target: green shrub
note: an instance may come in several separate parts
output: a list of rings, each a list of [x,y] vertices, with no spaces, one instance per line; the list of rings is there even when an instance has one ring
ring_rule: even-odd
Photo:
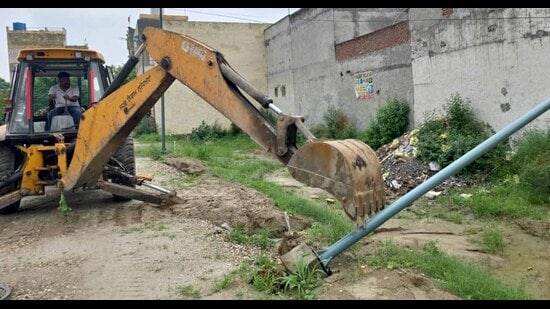
[[[550,177],[547,176],[550,175],[550,130],[543,131],[532,130],[526,132],[523,136],[514,143],[516,150],[515,154],[512,156],[510,165],[513,173],[518,174],[521,183],[529,190],[538,195],[548,197],[545,202],[550,202]]]
[[[212,125],[206,124],[204,119],[197,128],[193,128],[190,137],[191,140],[196,142],[199,141],[204,141],[217,138],[220,138],[230,134],[229,131],[223,128],[216,122]]]
[[[231,136],[235,136],[241,134],[243,132],[238,126],[233,123],[231,123],[229,131],[229,133]]]
[[[320,124],[315,126],[316,127],[311,128],[311,132],[317,137],[324,138],[339,139],[356,138],[358,133],[355,124],[349,120],[349,118],[341,111],[337,109],[333,106],[330,106],[323,116],[324,124]]]
[[[309,128],[311,133],[316,137],[321,138],[328,138],[330,134],[328,128],[325,124],[318,124],[314,126],[310,128]]]
[[[426,120],[424,124],[419,128],[418,135],[419,140],[417,144],[419,157],[426,161],[434,161],[445,167],[488,138],[495,133],[491,127],[477,118],[469,100],[461,98],[459,94],[452,94],[444,106],[445,113],[445,117],[436,117]],[[489,170],[493,169],[503,162],[506,151],[510,148],[506,140],[465,168],[463,171],[469,173],[480,170]]]
[[[390,142],[404,133],[408,127],[409,123],[409,117],[410,107],[406,100],[398,98],[389,98],[384,105],[381,105],[376,112],[376,117],[362,135],[362,139],[373,149],[377,149],[381,146]]]

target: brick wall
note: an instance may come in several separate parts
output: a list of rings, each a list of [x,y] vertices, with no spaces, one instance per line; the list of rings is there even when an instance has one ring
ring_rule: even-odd
[[[442,8],[442,16],[447,17],[451,16],[453,13],[453,8]]]
[[[400,45],[405,43],[409,43],[410,37],[408,22],[405,21],[364,35],[351,40],[336,44],[336,59],[339,61],[355,57],[378,50]]]

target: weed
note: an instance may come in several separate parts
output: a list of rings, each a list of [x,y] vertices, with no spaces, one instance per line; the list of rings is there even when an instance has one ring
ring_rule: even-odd
[[[550,130],[542,131],[532,130],[526,132],[522,137],[515,142],[516,153],[512,156],[510,165],[513,173],[518,174],[520,181],[525,189],[532,191],[536,195],[540,197],[537,202],[542,203],[550,203],[550,176]]]
[[[143,156],[149,157],[154,160],[159,161],[164,159],[166,155],[166,154],[162,152],[161,147],[158,145],[150,144],[140,149],[136,149],[136,154]]]
[[[251,242],[256,245],[263,249],[267,249],[270,243],[271,243],[269,230],[266,228],[262,228],[258,233],[254,234],[249,238],[251,238]]]
[[[200,290],[194,288],[193,286],[189,285],[183,285],[177,287],[177,291],[178,295],[183,296],[181,297],[186,297],[194,299],[199,299],[201,296]]]
[[[250,281],[252,285],[256,290],[267,293],[273,293],[278,290],[278,274],[275,262],[270,258],[264,255],[261,255],[256,258],[255,263],[255,268],[252,272]]]
[[[232,273],[228,274],[224,274],[223,279],[214,286],[213,291],[214,292],[218,292],[224,289],[228,288],[232,285],[235,280],[235,273]]]
[[[246,244],[249,242],[249,238],[248,236],[242,228],[241,226],[235,226],[231,231],[229,234],[229,239],[239,244]]]
[[[369,264],[380,267],[391,268],[412,268],[422,272],[435,279],[441,287],[456,295],[465,299],[530,299],[533,297],[526,293],[522,287],[507,284],[503,283],[494,277],[489,273],[480,269],[472,264],[462,261],[455,257],[447,255],[438,248],[435,242],[429,242],[425,244],[422,250],[403,249],[393,242],[387,241],[380,246],[374,255],[366,259]]]
[[[494,254],[502,255],[504,252],[505,243],[504,245],[504,238],[501,231],[495,222],[489,222],[483,226],[480,239],[473,240],[483,246],[487,253]]]
[[[298,259],[296,266],[296,270],[295,273],[286,275],[281,278],[281,281],[284,285],[284,290],[292,292],[297,294],[298,299],[306,299],[310,300],[315,298],[314,290],[318,286],[320,282],[320,278],[323,273],[320,269],[315,266],[310,268],[302,259]]]
[[[139,142],[143,143],[160,142],[161,140],[161,136],[157,134],[151,133],[147,134],[145,134],[139,135],[135,137]]]
[[[190,136],[190,140],[197,142],[199,142],[219,138],[229,135],[229,131],[225,129],[217,122],[212,125],[206,124],[204,119],[197,128],[193,128]]]
[[[204,161],[209,159],[211,155],[211,151],[208,147],[207,145],[201,145],[197,147],[196,152],[196,158],[197,158]]]
[[[476,217],[481,218],[491,218],[506,217],[513,218],[528,217],[536,219],[541,219],[545,217],[546,210],[542,206],[533,205],[530,201],[538,197],[533,197],[533,193],[525,190],[513,180],[509,180],[489,187],[489,189],[481,188],[473,192],[472,197],[463,202],[472,209]]]

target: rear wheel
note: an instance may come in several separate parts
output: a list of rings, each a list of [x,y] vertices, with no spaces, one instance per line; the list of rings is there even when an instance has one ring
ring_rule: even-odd
[[[115,153],[113,157],[119,162],[126,173],[135,176],[136,174],[135,164],[134,145],[132,137],[127,137],[123,142],[119,149]],[[113,175],[111,178],[112,182],[115,183],[135,188],[135,183],[124,177]],[[132,199],[121,196],[113,194],[114,201],[128,201]]]
[[[8,177],[14,173],[15,169],[15,154],[10,148],[3,144],[0,144],[0,188],[3,184],[3,181]],[[0,214],[9,214],[19,211],[20,201],[18,201],[1,209],[0,210]],[[18,189],[19,182],[15,182],[0,189],[0,196],[14,191]]]

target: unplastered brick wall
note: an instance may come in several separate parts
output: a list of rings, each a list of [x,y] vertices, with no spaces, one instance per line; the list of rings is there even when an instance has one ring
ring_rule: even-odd
[[[345,42],[336,45],[336,57],[337,61],[340,61],[358,56],[378,50],[400,45],[405,43],[409,43],[410,37],[408,22],[405,21],[367,34]]]

